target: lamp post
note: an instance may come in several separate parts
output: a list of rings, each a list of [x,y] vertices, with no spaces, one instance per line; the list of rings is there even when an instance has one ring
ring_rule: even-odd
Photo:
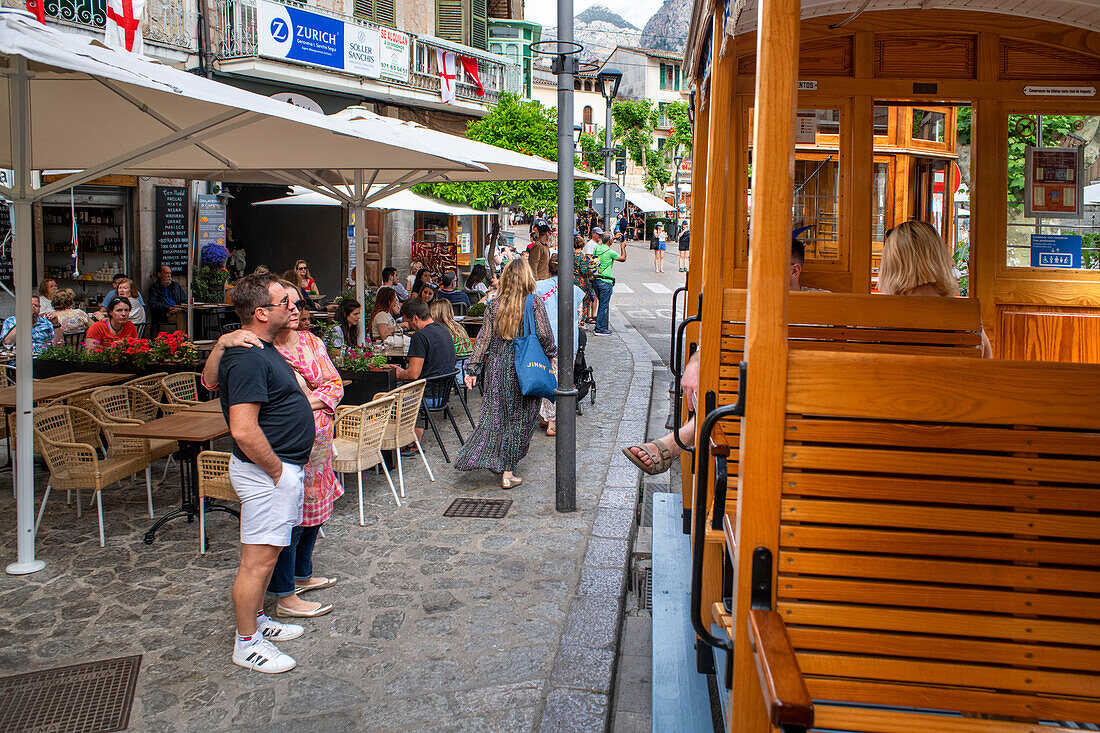
[[[671,237],[672,241],[678,242],[679,237],[680,209],[681,196],[680,195],[680,169],[684,158],[680,154],[679,145],[675,145],[673,156],[674,168],[674,201],[675,213],[673,219]]]
[[[613,151],[612,142],[612,109],[613,101],[617,96],[623,73],[615,68],[604,68],[596,75],[601,94],[606,101],[605,136],[605,146],[604,151],[605,161],[604,176],[610,181]],[[605,190],[603,208],[603,229],[610,230],[609,222],[611,209],[611,197],[610,184],[604,184]]]

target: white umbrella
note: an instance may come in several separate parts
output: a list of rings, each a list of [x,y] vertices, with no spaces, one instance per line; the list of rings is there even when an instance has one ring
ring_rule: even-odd
[[[488,215],[500,213],[495,209],[481,210],[417,194],[409,190],[404,190],[368,204],[366,208],[385,210],[401,210],[440,213],[457,216],[472,215]],[[314,192],[302,187],[294,187],[294,194],[280,198],[254,202],[252,206],[343,206],[341,202],[327,195]]]
[[[624,187],[625,194],[628,201],[636,206],[640,211],[649,213],[673,211],[674,207],[668,204],[661,199],[642,189],[633,187]]]
[[[30,14],[15,10],[0,10],[0,54],[7,71],[0,79],[0,104],[6,103],[10,135],[0,141],[0,167],[14,169],[14,185],[0,188],[0,194],[12,200],[17,323],[30,324],[32,204],[49,195],[110,173],[176,176],[190,178],[226,177],[242,180],[263,180],[266,175],[297,182],[338,181],[349,165],[357,166],[357,181],[370,169],[374,180],[393,191],[450,170],[483,171],[482,166],[437,148],[431,140],[399,135],[389,126],[359,124],[353,127],[318,114],[92,44],[87,38],[65,34],[36,22]],[[34,573],[45,565],[34,557],[32,440],[18,443],[16,459],[17,531],[17,561],[6,569],[11,573]],[[26,436],[32,432],[32,367],[30,338],[17,338],[17,433]],[[35,190],[31,185],[31,170],[77,168],[82,171]]]

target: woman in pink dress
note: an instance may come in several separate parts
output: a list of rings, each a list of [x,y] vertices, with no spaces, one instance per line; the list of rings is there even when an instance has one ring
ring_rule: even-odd
[[[313,409],[316,437],[309,462],[304,469],[305,502],[302,523],[293,530],[291,542],[279,555],[268,589],[277,599],[276,614],[281,617],[317,617],[330,612],[333,605],[303,601],[298,594],[335,585],[337,577],[313,577],[312,551],[321,526],[331,516],[334,502],[344,491],[332,468],[332,447],[336,408],[343,396],[342,380],[321,340],[308,331],[300,331],[297,305],[301,298],[298,289],[289,282],[281,281],[289,295],[291,316],[288,330],[276,336],[275,347],[292,368]],[[234,346],[261,347],[263,343],[249,331],[238,330],[222,336],[204,366],[203,383],[208,388],[217,381],[217,371],[223,349]]]

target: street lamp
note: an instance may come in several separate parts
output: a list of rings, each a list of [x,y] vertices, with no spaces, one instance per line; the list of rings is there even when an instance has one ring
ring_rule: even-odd
[[[671,228],[673,241],[678,241],[680,233],[679,231],[680,219],[680,171],[684,158],[680,153],[679,145],[676,145],[673,156],[674,168],[674,200],[675,212]]]
[[[597,75],[597,80],[601,94],[606,101],[605,136],[605,147],[603,151],[605,158],[604,176],[610,180],[613,151],[612,144],[612,103],[617,96],[623,73],[617,69],[604,67]],[[603,227],[610,230],[611,194],[611,187],[609,183],[604,183]]]

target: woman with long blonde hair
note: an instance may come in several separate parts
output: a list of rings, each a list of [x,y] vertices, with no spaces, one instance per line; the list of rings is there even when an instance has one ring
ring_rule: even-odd
[[[472,350],[472,344],[470,338],[463,327],[455,319],[451,302],[444,298],[439,298],[432,301],[429,306],[432,320],[444,326],[451,335],[457,358],[461,360],[469,356]]]
[[[913,220],[902,223],[886,233],[878,283],[880,292],[888,295],[956,297],[961,292],[948,248],[935,228],[927,222]],[[991,345],[983,329],[981,335],[982,357],[993,358]]]
[[[540,398],[524,396],[520,390],[515,365],[515,338],[520,337],[528,300],[535,292],[535,279],[527,262],[517,258],[506,266],[501,276],[498,296],[492,300],[485,312],[485,320],[465,368],[465,383],[471,390],[481,377],[484,381],[484,395],[477,428],[461,450],[455,462],[456,469],[465,471],[482,468],[501,474],[501,488],[511,489],[524,481],[513,473],[518,463],[526,455],[538,418]],[[546,309],[540,298],[531,298],[537,336],[548,358],[556,357],[557,350]]]

